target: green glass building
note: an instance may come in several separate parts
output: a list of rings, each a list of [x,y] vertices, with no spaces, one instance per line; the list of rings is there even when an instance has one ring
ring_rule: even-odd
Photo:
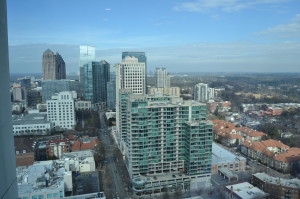
[[[121,114],[123,117],[123,122],[127,124],[125,129],[126,133],[125,141],[126,145],[125,149],[125,161],[133,183],[133,190],[140,194],[149,194],[161,192],[164,188],[173,189],[181,188],[186,190],[199,188],[199,186],[206,186],[210,178],[211,169],[212,139],[212,124],[206,120],[206,105],[195,101],[185,100],[179,97],[171,96],[137,95],[132,95],[124,93],[120,95],[123,103]],[[127,101],[125,109],[124,102]]]

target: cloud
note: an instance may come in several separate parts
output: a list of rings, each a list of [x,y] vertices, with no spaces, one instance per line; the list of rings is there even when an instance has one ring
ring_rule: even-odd
[[[253,33],[256,35],[261,36],[265,36],[273,38],[286,39],[299,39],[300,37],[300,14],[297,14],[293,20],[289,23],[287,24],[283,24],[273,27],[269,28],[259,32]]]
[[[261,44],[248,42],[248,43],[237,42],[235,43],[204,43],[181,45],[164,47],[132,48],[119,48],[101,49],[96,47],[96,52],[97,60],[105,60],[113,66],[121,61],[121,53],[124,51],[142,51],[146,52],[149,70],[153,70],[157,67],[166,67],[171,72],[299,72],[300,42],[288,42],[266,43]],[[79,69],[78,65],[79,49],[77,45],[57,45],[41,44],[35,45],[10,46],[10,64],[12,73],[21,72],[30,72],[41,71],[42,53],[48,48],[55,52],[57,51],[61,54],[65,61],[68,72],[77,72]]]
[[[106,11],[111,11],[113,9],[109,8],[105,8]]]
[[[257,5],[265,4],[269,4],[280,3],[288,1],[289,0],[195,0],[197,1],[192,1],[178,4],[178,5],[172,8],[176,11],[199,12],[204,13],[211,12],[215,10],[220,10],[224,12],[235,12],[239,11],[243,9],[247,9],[252,8]]]

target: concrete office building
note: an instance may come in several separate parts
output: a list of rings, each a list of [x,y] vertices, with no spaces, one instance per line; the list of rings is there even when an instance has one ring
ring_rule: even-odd
[[[144,63],[145,65],[145,81],[147,84],[147,58],[145,52],[122,52],[122,60],[126,58],[125,57],[129,56],[137,58],[139,63]],[[145,86],[144,90],[146,91],[146,83]]]
[[[43,79],[46,80],[55,80],[66,79],[66,70],[65,63],[63,59],[59,53],[54,54],[50,49],[47,49],[43,54],[42,63]]]
[[[125,117],[121,118],[120,110],[120,106],[122,106],[120,95],[120,90],[122,89],[126,89],[126,93],[139,94],[145,94],[146,92],[145,87],[146,89],[146,74],[145,63],[143,62],[139,62],[138,58],[128,56],[123,59],[121,63],[116,64],[116,116],[117,130],[119,133],[121,138],[124,137],[125,132],[124,128],[126,128],[126,122],[123,120],[127,118]],[[122,145],[121,141],[120,144]]]
[[[16,165],[15,159],[12,128],[11,113],[11,102],[9,89],[10,81],[9,65],[8,46],[7,23],[7,5],[5,0],[0,0],[0,64],[1,68],[0,79],[0,88],[1,92],[0,99],[0,133],[0,157],[1,161],[0,168],[0,199],[8,199],[17,198],[18,194],[16,175],[15,165]]]
[[[55,130],[62,129],[74,129],[75,125],[76,125],[75,116],[74,99],[77,99],[76,92],[72,91],[74,92],[61,92],[53,96],[51,100],[47,100],[47,112],[48,120],[53,122],[53,127],[54,125]]]
[[[155,75],[156,87],[159,88],[169,88],[170,86],[170,76],[165,68],[156,68],[155,71]]]
[[[126,108],[122,111],[121,115],[126,112],[127,120],[127,124],[126,135],[124,139],[126,145],[125,150],[125,162],[132,180],[134,192],[138,195],[146,192],[150,194],[161,192],[165,186],[170,190],[181,188],[185,190],[191,190],[210,185],[212,145],[212,123],[206,120],[206,105],[195,101],[186,101],[181,98],[172,96],[160,96],[122,94],[121,98],[128,102]]]
[[[103,60],[99,62],[93,61],[83,65],[83,71],[84,89],[83,89],[85,101],[86,100],[92,101],[95,104],[106,104],[107,102],[107,84],[109,81],[110,75],[110,64],[108,63],[104,60]]]
[[[31,114],[21,115],[14,115],[12,116],[13,120],[13,132],[14,136],[34,135],[50,135],[53,129],[53,127],[52,122],[47,120],[47,114],[43,113],[29,113]]]

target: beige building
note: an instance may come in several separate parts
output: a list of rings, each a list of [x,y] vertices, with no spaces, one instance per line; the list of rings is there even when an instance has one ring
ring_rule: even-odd
[[[246,158],[236,155],[222,147],[221,145],[214,142],[213,141],[212,148],[212,166],[211,170],[212,174],[217,174],[219,169],[225,168],[233,172],[236,172],[245,171],[246,165]]]
[[[290,172],[291,169],[294,162],[300,160],[300,148],[291,148],[288,146],[279,141],[271,139],[263,141],[259,142],[257,142],[245,141],[241,146],[241,152],[251,158],[259,160],[259,161],[268,166],[285,173]]]
[[[48,49],[43,53],[42,64],[43,80],[55,80],[66,79],[66,70],[65,63],[63,59],[59,53],[54,54],[50,49]]]
[[[178,87],[170,87],[166,88],[148,88],[148,94],[153,95],[158,93],[164,95],[172,95],[180,97],[180,88]]]

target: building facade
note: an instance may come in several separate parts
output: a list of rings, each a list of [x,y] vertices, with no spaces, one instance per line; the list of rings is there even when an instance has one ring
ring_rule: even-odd
[[[92,105],[91,101],[87,101],[79,100],[80,101],[75,101],[75,110],[90,110],[92,109]]]
[[[41,82],[42,88],[41,95],[42,93],[42,101],[45,102],[51,99],[51,97],[57,93],[65,91],[77,91],[75,92],[79,95],[82,94],[81,88],[79,82],[75,80],[71,80],[66,79],[62,80],[45,80]]]
[[[199,83],[194,86],[194,100],[201,101],[199,102],[204,102],[208,101],[209,97],[208,99],[208,85],[203,83]]]
[[[59,53],[54,54],[50,49],[47,49],[43,54],[42,63],[43,79],[46,80],[55,80],[66,79],[66,70],[65,63],[62,57]]]
[[[116,116],[117,130],[121,136],[120,137],[122,138],[125,132],[123,129],[126,128],[126,122],[122,119],[120,107],[121,107],[123,102],[121,102],[122,98],[120,97],[120,93],[122,89],[126,89],[126,93],[139,94],[145,94],[146,90],[145,91],[146,85],[146,67],[144,62],[139,62],[138,58],[134,57],[126,56],[122,61],[121,63],[116,64]],[[125,117],[123,116],[123,119],[127,118]]]
[[[21,116],[15,115],[12,116],[13,120],[13,130],[14,136],[34,135],[50,135],[53,129],[53,125],[52,122],[47,120],[47,115],[43,113],[34,113],[25,115]]]
[[[170,86],[170,76],[165,68],[157,68],[155,69],[155,73],[156,87],[159,88],[169,88]]]
[[[69,140],[65,138],[61,138],[63,139],[53,139],[49,140],[46,144],[46,152],[47,158],[55,157],[60,159],[63,155],[65,153],[71,152],[71,145]]]
[[[276,199],[286,198],[291,199],[299,199],[300,197],[300,180],[296,178],[292,179],[288,179],[277,177],[272,177],[265,173],[257,173],[252,175],[252,184],[256,186],[265,192],[270,194],[269,198]]]
[[[27,100],[27,90],[23,87],[18,86],[14,86],[12,89],[12,93],[13,99],[14,102],[25,101]]]
[[[108,83],[107,84],[107,108],[110,110],[115,110],[116,108],[116,76],[115,72],[111,72],[110,75],[110,79]]]
[[[84,82],[84,96],[85,100],[88,100],[93,102],[94,103],[107,103],[107,84],[109,81],[110,75],[109,77],[110,71],[110,64],[103,60],[99,62],[93,61],[88,63],[83,66]]]
[[[91,46],[84,45],[80,45],[79,63],[80,75],[79,79],[82,91],[83,91],[84,87],[84,68],[83,66],[88,63],[96,60],[96,56],[95,47]]]
[[[196,189],[200,186],[206,186],[210,177],[211,169],[212,139],[212,124],[206,121],[206,105],[193,101],[185,101],[181,98],[172,96],[128,95],[123,94],[122,99],[127,98],[127,106],[123,111],[127,112],[127,126],[125,140],[126,145],[125,162],[133,182],[133,189],[137,194],[161,192],[165,186],[171,189],[180,187],[187,190],[192,189]]]
[[[144,63],[145,65],[145,82],[147,82],[147,58],[145,52],[122,52],[122,60],[123,60],[128,56],[137,58],[139,63]],[[146,91],[146,83],[145,86],[144,90]]]
[[[148,88],[148,94],[152,95],[158,93],[165,95],[172,95],[180,97],[180,87],[170,87],[168,88]]]
[[[59,129],[74,129],[75,125],[76,125],[75,116],[74,100],[76,97],[76,92],[61,92],[54,96],[53,96],[51,100],[47,100],[47,112],[48,120],[53,122],[54,127],[56,130]]]

